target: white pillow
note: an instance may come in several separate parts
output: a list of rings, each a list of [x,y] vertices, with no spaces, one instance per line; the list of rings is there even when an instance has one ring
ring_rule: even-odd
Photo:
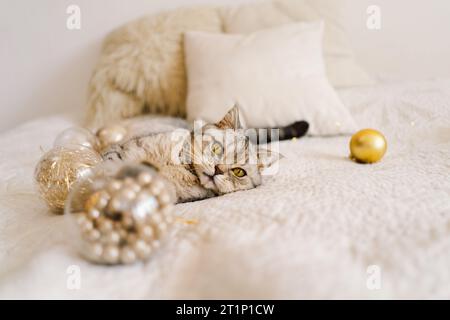
[[[329,80],[333,86],[337,88],[361,85],[374,85],[373,79],[360,67],[356,61],[345,31],[344,26],[346,17],[344,13],[345,8],[352,5],[352,1],[346,0],[274,0],[232,7],[227,7],[220,9],[225,33],[248,33],[267,28],[280,26],[288,23],[303,22],[309,22],[324,19],[325,23],[323,46],[325,63]]]
[[[297,23],[244,35],[219,34],[199,32],[187,32],[185,36],[185,50],[188,81],[187,116],[189,120],[201,119],[210,122],[217,122],[236,102],[240,107],[242,121],[247,128],[277,127],[287,125],[299,120],[307,120],[310,124],[310,135],[332,135],[353,133],[356,126],[349,112],[339,99],[326,77],[321,45],[322,41],[323,22]]]

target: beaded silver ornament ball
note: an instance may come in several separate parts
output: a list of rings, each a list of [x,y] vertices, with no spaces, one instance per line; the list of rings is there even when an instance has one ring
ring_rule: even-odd
[[[80,250],[82,255],[94,262],[105,264],[129,264],[141,260],[147,260],[160,245],[169,228],[174,224],[173,205],[175,198],[172,186],[154,170],[142,165],[123,165],[113,176],[109,175],[103,170],[98,170],[89,178],[79,182],[71,194],[66,209],[66,213],[80,239]]]

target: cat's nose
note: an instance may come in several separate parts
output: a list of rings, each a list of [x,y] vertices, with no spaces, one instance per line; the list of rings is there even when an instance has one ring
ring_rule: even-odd
[[[215,167],[215,171],[214,175],[218,175],[223,174],[223,171],[219,168],[220,167],[216,165]]]

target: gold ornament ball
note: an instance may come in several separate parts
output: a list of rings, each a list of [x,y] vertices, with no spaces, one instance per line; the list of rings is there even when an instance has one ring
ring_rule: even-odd
[[[125,137],[127,133],[127,130],[123,127],[119,125],[109,125],[100,129],[96,134],[100,144],[100,149],[104,149],[113,144],[116,144],[121,142]]]
[[[387,142],[383,134],[376,130],[372,129],[365,129],[360,131],[353,135],[350,141],[350,157],[354,160],[361,163],[373,163],[377,162],[382,159],[387,149]]]
[[[43,155],[36,167],[35,172],[35,178],[38,189],[42,197],[46,202],[50,209],[56,213],[63,213],[66,199],[73,184],[81,177],[85,174],[88,169],[96,165],[102,161],[101,156],[95,151],[89,148],[83,148],[74,149],[70,148],[56,147]]]

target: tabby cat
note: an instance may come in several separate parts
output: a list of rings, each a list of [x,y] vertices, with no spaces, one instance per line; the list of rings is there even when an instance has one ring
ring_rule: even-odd
[[[185,202],[203,199],[241,190],[246,190],[254,188],[261,184],[261,171],[273,164],[281,157],[277,152],[264,149],[258,146],[258,135],[241,129],[239,118],[239,109],[235,106],[217,124],[205,124],[192,131],[182,128],[170,130],[165,126],[165,132],[155,133],[150,130],[144,134],[138,134],[117,145],[110,146],[102,155],[105,160],[143,163],[152,166],[175,186],[177,202]],[[303,120],[281,130],[279,136],[284,139],[305,134],[309,126]],[[265,141],[270,142],[270,137]]]

